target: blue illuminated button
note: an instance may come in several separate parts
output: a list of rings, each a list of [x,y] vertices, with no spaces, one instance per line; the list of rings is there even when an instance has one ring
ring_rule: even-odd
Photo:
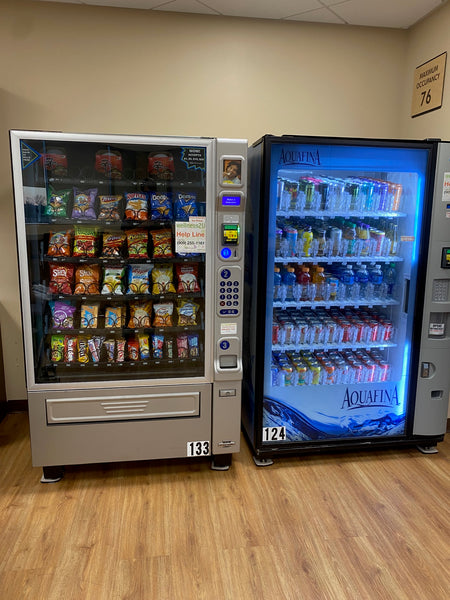
[[[221,277],[224,279],[229,279],[231,275],[231,273],[229,269],[222,269],[221,273]]]
[[[230,346],[229,342],[226,340],[222,340],[224,341],[220,342],[220,348],[223,350],[227,350]]]
[[[221,251],[221,255],[223,259],[227,259],[231,257],[232,252],[230,248],[223,248]]]

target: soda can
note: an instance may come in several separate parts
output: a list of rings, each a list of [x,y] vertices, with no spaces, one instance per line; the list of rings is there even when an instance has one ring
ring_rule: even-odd
[[[279,386],[279,370],[277,365],[273,363],[272,362],[271,369],[271,383],[272,387],[277,386]]]
[[[296,250],[297,248],[298,230],[292,227],[287,227],[284,231],[288,247],[288,252],[289,256],[295,256]]]
[[[275,322],[274,321],[272,328],[272,344],[275,345],[280,343],[279,339],[280,337],[280,327],[279,323]]]
[[[296,371],[297,378],[296,383],[298,385],[306,385],[307,383],[307,378],[308,368],[305,362],[301,361],[299,361],[295,367]]]
[[[322,383],[326,385],[332,385],[336,384],[336,369],[333,363],[327,360],[323,360],[322,362],[323,370],[322,368],[323,378]]]
[[[294,383],[294,372],[293,367],[287,362],[280,365],[280,373],[284,373],[284,386],[292,386]]]
[[[286,321],[283,326],[284,338],[284,344],[289,345],[294,343],[295,328],[293,323],[290,321]]]
[[[311,361],[308,366],[312,376],[311,384],[314,385],[319,385],[321,380],[321,368],[320,364],[316,361]]]
[[[389,380],[390,372],[390,364],[384,361],[379,361],[378,363],[379,373],[379,377],[378,381],[383,382],[387,381]]]
[[[403,188],[401,184],[389,182],[388,184],[389,196],[389,205],[388,210],[393,211],[391,212],[396,212],[400,210],[400,205],[402,193]]]
[[[332,254],[333,256],[337,256],[340,254],[342,237],[342,230],[336,227],[332,227],[330,231],[329,236],[331,244]]]
[[[377,366],[375,362],[370,359],[365,359],[364,363],[366,374],[365,382],[371,383],[375,381],[376,379],[376,374]]]
[[[385,320],[383,323],[384,327],[384,336],[383,340],[386,341],[391,341],[393,333],[393,325],[392,321]]]
[[[375,320],[371,320],[367,323],[368,327],[368,333],[367,342],[372,343],[376,342],[377,341],[378,329],[379,323]]]

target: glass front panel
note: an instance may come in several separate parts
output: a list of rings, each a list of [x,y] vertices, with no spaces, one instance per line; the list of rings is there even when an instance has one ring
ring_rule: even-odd
[[[383,147],[273,144],[271,158],[270,205],[265,363],[272,366],[265,371],[264,427],[285,427],[276,432],[278,441],[299,441],[355,437],[398,436],[405,433],[412,332],[425,178],[429,150]]]
[[[193,377],[204,376],[205,286],[205,248],[199,244],[188,247],[176,243],[177,235],[182,239],[186,223],[204,233],[206,214],[206,147],[117,144],[111,145],[89,142],[24,139],[20,141],[22,175],[24,192],[26,243],[28,258],[35,383],[40,383]]]

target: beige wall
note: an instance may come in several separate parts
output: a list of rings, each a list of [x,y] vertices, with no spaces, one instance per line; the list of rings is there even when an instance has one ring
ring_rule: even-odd
[[[450,64],[450,5],[448,3],[408,32],[407,45],[407,54],[405,74],[405,85],[400,135],[409,138],[421,139],[431,137],[450,140],[450,78],[449,74]],[[447,75],[445,79],[442,108],[411,119],[411,105],[413,89],[413,80],[416,67],[444,52],[447,52]]]
[[[252,141],[265,133],[293,133],[374,137],[397,137],[406,134],[404,124],[405,71],[411,60],[407,55],[414,32],[243,19],[236,19],[30,2],[3,2],[0,24],[0,127],[0,252],[3,257],[1,271],[0,304],[8,400],[24,399],[25,395],[9,153],[7,131],[11,128],[44,129],[87,132],[134,133],[244,137]]]

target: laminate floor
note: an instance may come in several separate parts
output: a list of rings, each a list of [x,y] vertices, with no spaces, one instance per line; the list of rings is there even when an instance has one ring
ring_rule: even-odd
[[[27,414],[9,414],[0,424],[0,600],[321,600],[448,600],[450,596],[450,443],[448,435],[436,455],[422,455],[415,449],[390,450],[280,458],[270,467],[256,468],[245,441],[228,472],[211,471],[209,459],[187,459],[94,465],[67,466],[65,478],[57,484],[40,484],[41,469],[31,467]]]

